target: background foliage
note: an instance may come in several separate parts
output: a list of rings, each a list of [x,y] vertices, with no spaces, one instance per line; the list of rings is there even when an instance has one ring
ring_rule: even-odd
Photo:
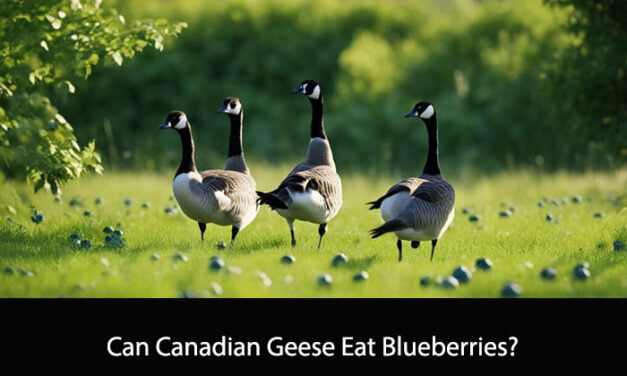
[[[89,80],[74,82],[75,92],[48,89],[53,101],[74,125],[81,145],[95,139],[106,165],[123,168],[170,169],[179,161],[179,142],[170,134],[155,132],[168,110],[186,110],[194,127],[200,168],[222,166],[226,150],[229,123],[214,111],[226,95],[238,95],[245,106],[245,148],[250,160],[270,162],[301,159],[308,136],[309,104],[302,98],[288,94],[303,79],[314,78],[321,82],[326,100],[326,121],[339,169],[371,170],[385,168],[414,174],[423,164],[427,138],[422,124],[401,117],[420,99],[435,102],[440,121],[441,160],[450,173],[467,168],[488,170],[533,166],[540,169],[610,169],[624,165],[627,155],[625,72],[626,5],[623,1],[586,2],[565,0],[483,1],[306,1],[265,1],[121,0],[104,2],[103,7],[118,9],[128,22],[146,17],[188,22],[189,26],[177,39],[165,39],[166,52],[147,51],[121,66],[96,66]]]
[[[0,3],[0,167],[7,177],[26,177],[36,190],[47,188],[55,194],[60,194],[60,185],[70,179],[79,177],[85,171],[102,172],[100,156],[95,152],[95,143],[90,141],[82,148],[77,141],[73,129],[64,116],[59,113],[49,98],[48,91],[54,93],[59,91],[75,93],[75,79],[87,78],[99,63],[122,65],[125,58],[130,58],[150,44],[161,51],[165,37],[178,34],[184,24],[171,24],[164,20],[153,22],[137,21],[127,25],[125,18],[113,9],[101,9],[101,0],[7,0]]]

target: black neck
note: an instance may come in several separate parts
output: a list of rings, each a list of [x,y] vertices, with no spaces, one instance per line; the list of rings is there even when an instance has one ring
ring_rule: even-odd
[[[439,159],[438,140],[438,136],[437,121],[435,113],[431,118],[422,121],[426,124],[428,135],[428,149],[426,162],[423,171],[424,174],[435,175],[439,175],[440,173]]]
[[[311,138],[318,138],[327,139],[324,127],[323,118],[323,101],[321,93],[319,99],[315,99],[309,98],[312,108],[311,133]]]
[[[229,115],[231,125],[230,130],[229,146],[228,153],[228,157],[230,157],[242,155],[242,131],[243,113],[242,109],[238,115],[230,114]]]
[[[182,129],[176,129],[180,136],[182,148],[182,156],[180,165],[176,173],[176,175],[193,171],[196,171],[196,168],[194,156],[194,144],[191,131],[191,125],[188,123],[186,127]]]

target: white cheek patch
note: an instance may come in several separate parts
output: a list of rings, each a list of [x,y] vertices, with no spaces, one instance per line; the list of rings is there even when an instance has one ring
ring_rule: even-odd
[[[306,83],[302,85],[301,85],[299,89],[300,89],[300,90],[304,95],[306,92],[306,91],[308,84]]]
[[[310,95],[308,95],[309,98],[316,99],[316,100],[320,98],[320,86],[318,85],[316,85],[313,91]]]
[[[187,119],[185,116],[180,116],[179,119],[178,123],[175,126],[174,124],[174,128],[178,129],[182,129],[186,127]]]
[[[429,105],[425,111],[424,111],[420,114],[420,118],[424,119],[428,119],[432,117],[434,113],[434,109],[432,105]]]
[[[241,109],[241,103],[236,103],[236,106],[233,108],[231,108],[230,104],[229,104],[224,112],[230,114],[238,115],[240,113]]]

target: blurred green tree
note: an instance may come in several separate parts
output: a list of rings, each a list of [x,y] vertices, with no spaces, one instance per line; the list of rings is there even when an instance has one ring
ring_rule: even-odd
[[[128,25],[123,16],[113,9],[101,9],[101,0],[3,0],[0,4],[0,168],[8,178],[26,178],[36,191],[44,188],[56,195],[61,194],[60,185],[89,171],[99,173],[103,170],[93,141],[83,148],[78,144],[72,127],[53,105],[46,94],[50,87],[72,93],[76,90],[73,81],[90,76],[93,67],[101,63],[105,65],[122,65],[125,58],[131,58],[147,46],[162,50],[165,37],[179,35],[186,23],[171,23],[162,19],[154,21],[137,21]]]

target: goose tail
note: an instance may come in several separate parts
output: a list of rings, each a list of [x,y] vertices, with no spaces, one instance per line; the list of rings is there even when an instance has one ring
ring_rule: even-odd
[[[393,219],[380,226],[369,231],[372,238],[376,238],[380,236],[389,232],[394,232],[408,227],[405,222],[400,219]]]
[[[272,210],[279,209],[288,209],[287,205],[273,193],[266,193],[257,191],[258,198],[257,200],[258,204],[263,205],[265,204],[270,206]]]

